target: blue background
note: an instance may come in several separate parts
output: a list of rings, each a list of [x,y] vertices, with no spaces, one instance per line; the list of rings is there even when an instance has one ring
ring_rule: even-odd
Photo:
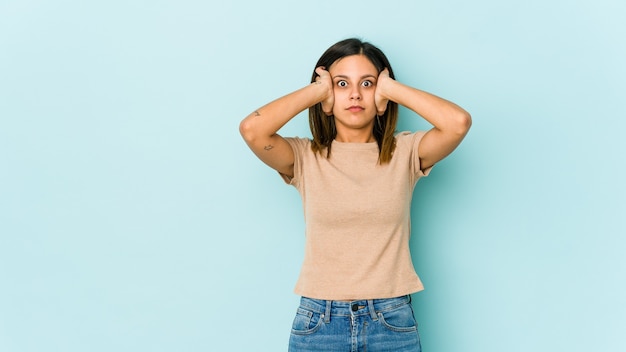
[[[285,349],[298,298],[292,293],[303,253],[303,218],[299,195],[249,151],[238,133],[238,122],[257,107],[307,84],[318,56],[334,42],[354,35],[375,43],[387,54],[400,81],[450,99],[467,109],[473,116],[473,129],[458,150],[418,183],[413,204],[412,259],[427,289],[413,297],[425,351],[626,351],[626,265],[624,161],[626,70],[626,3],[618,0],[552,1],[323,1],[303,3],[283,0],[215,2],[198,1],[75,1],[0,1],[0,351],[280,351]],[[430,129],[422,118],[402,109],[399,130]],[[282,135],[310,136],[304,113],[285,126]]]

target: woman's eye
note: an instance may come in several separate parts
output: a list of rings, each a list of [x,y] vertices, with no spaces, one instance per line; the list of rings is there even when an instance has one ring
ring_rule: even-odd
[[[338,81],[337,84],[339,87],[345,87],[349,84],[346,81],[342,80],[340,81]]]
[[[362,86],[365,87],[370,87],[374,84],[370,81],[364,81],[363,83],[362,81]]]

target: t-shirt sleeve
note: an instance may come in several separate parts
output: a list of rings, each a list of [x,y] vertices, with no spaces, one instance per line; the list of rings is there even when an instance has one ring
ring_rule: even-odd
[[[426,131],[418,131],[413,133],[409,132],[402,132],[398,134],[398,143],[407,143],[406,147],[410,149],[409,155],[410,169],[415,181],[422,177],[428,176],[434,166],[434,165],[423,170],[420,163],[419,146],[420,142],[424,135],[425,135]]]
[[[307,148],[310,148],[310,140],[304,138],[294,137],[286,137],[285,139],[293,149],[294,157],[294,176],[292,177],[279,173],[282,178],[286,184],[295,186],[297,188],[300,182],[302,173],[303,155]]]

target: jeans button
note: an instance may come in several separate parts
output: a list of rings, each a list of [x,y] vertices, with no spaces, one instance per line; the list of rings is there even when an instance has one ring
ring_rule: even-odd
[[[358,305],[357,303],[353,303],[351,307],[351,309],[354,313],[355,312],[358,310]]]

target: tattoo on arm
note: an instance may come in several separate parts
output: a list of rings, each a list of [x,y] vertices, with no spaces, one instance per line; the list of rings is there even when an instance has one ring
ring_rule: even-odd
[[[264,146],[264,150],[267,151],[269,151],[275,147],[269,143],[268,145]],[[252,114],[256,117],[257,117],[261,116],[260,112],[257,110],[255,110]]]

